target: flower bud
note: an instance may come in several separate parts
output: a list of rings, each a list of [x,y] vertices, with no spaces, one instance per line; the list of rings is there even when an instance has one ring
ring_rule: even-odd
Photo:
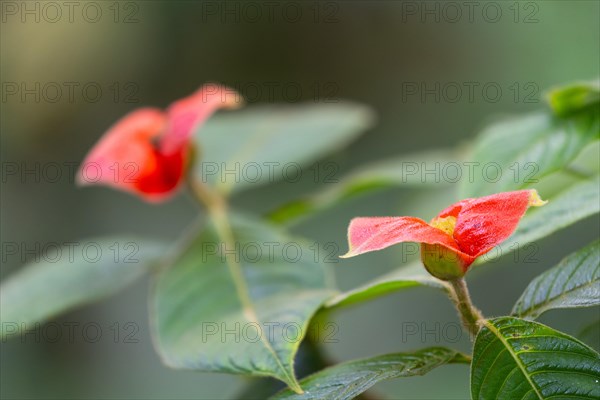
[[[421,243],[421,256],[423,264],[429,273],[439,279],[446,280],[450,280],[462,277],[466,273],[467,269],[470,264],[470,260],[463,260],[457,252],[439,244],[433,244]],[[452,237],[456,223],[456,218],[452,216],[447,217],[438,217],[433,219],[430,223],[431,226],[441,230]]]
[[[463,260],[460,255],[444,246],[436,244],[429,244],[423,243],[421,246],[421,258],[424,265],[428,272],[435,277],[442,280],[451,280],[464,276],[470,264],[469,260]]]

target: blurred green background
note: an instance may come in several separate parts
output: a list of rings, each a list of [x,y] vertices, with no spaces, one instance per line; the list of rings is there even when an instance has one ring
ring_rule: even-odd
[[[127,232],[174,240],[199,211],[185,193],[162,206],[148,205],[131,196],[101,187],[75,188],[67,165],[80,162],[90,147],[116,119],[140,105],[164,106],[209,81],[223,82],[246,93],[250,104],[348,99],[372,106],[378,117],[377,124],[350,147],[331,156],[342,172],[368,161],[420,150],[468,144],[481,127],[498,115],[525,112],[543,107],[543,89],[558,84],[597,77],[600,72],[600,3],[596,1],[475,2],[471,15],[461,1],[450,7],[444,2],[362,1],[323,2],[235,2],[167,1],[77,2],[70,16],[65,2],[2,2],[1,59],[1,154],[3,166],[1,201],[1,242],[15,242],[31,248],[51,242],[62,243],[93,236]],[[148,399],[230,399],[244,383],[240,377],[169,370],[160,363],[149,337],[146,302],[148,281],[144,280],[109,300],[57,317],[56,322],[98,323],[104,335],[97,343],[87,343],[79,334],[71,344],[66,337],[54,344],[30,336],[1,344],[1,398]],[[325,345],[331,359],[343,360],[449,342],[433,334],[402,339],[402,327],[410,322],[435,331],[437,324],[458,322],[450,304],[441,294],[425,288],[396,294],[335,314],[337,342]],[[539,242],[538,264],[518,264],[509,256],[470,275],[472,295],[487,316],[507,313],[530,279],[598,236],[598,221],[595,217]],[[455,198],[450,192],[397,190],[353,200],[293,227],[295,232],[322,242],[336,242],[344,252],[347,221],[355,215],[414,215],[428,219]],[[468,372],[465,366],[446,366],[424,377],[390,381],[375,388],[390,398],[427,399],[468,399]],[[400,265],[400,247],[333,265],[340,288],[350,288]],[[282,183],[244,194],[234,201],[239,208],[263,213],[290,196],[323,187],[308,181],[300,185]],[[595,310],[550,313],[540,320],[575,335],[599,312]],[[63,175],[56,183],[42,177],[5,175],[7,162],[29,169],[55,163],[63,165]],[[437,85],[443,88],[454,82],[465,89],[460,97],[408,94],[407,85]],[[138,325],[134,343],[114,343],[114,323],[122,335],[127,322]],[[2,279],[24,263],[20,256],[2,257]],[[485,85],[502,88],[497,101],[481,91]],[[451,346],[468,349],[469,340],[465,337]],[[467,82],[475,82],[474,98],[467,96]],[[55,87],[62,88],[62,98],[56,99]],[[22,93],[23,85],[36,93]]]

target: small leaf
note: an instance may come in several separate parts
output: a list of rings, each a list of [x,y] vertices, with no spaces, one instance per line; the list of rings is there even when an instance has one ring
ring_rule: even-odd
[[[372,125],[374,119],[371,111],[365,106],[349,103],[311,105],[310,104],[291,106],[256,106],[238,111],[218,114],[212,118],[197,132],[196,137],[201,150],[201,161],[196,164],[196,172],[200,180],[214,184],[224,193],[256,187],[283,179],[293,180],[302,172],[299,167],[307,165],[330,153],[347,145],[361,133]]]
[[[600,305],[600,241],[597,241],[568,256],[557,265],[534,279],[525,290],[513,309],[513,315],[535,319],[544,312],[552,309],[586,307]]]
[[[548,102],[555,113],[560,116],[565,116],[581,110],[591,106],[597,107],[600,102],[600,80],[592,82],[584,82],[560,87],[550,90],[547,95]]]
[[[454,150],[434,150],[425,152],[415,153],[379,161],[360,166],[356,171],[350,173],[334,185],[329,185],[327,189],[302,199],[284,205],[272,212],[269,216],[271,220],[280,223],[289,222],[300,217],[332,207],[341,202],[360,195],[391,187],[435,187],[437,191],[442,186],[449,185],[455,176],[450,176],[446,179],[442,179],[443,173],[427,173],[427,171],[436,170],[445,171],[449,168],[453,171],[459,171],[461,175],[456,175],[456,181],[462,179],[462,171],[465,167],[459,162],[460,158],[458,152]]]
[[[501,317],[487,321],[477,336],[474,346],[474,353],[471,368],[471,391],[473,400],[504,399],[594,399],[600,398],[600,357],[595,351],[576,339],[541,324],[511,317]]]
[[[329,308],[346,306],[361,302],[368,301],[381,296],[394,292],[415,287],[424,286],[428,286],[441,289],[446,289],[448,284],[430,275],[424,268],[420,261],[400,268],[352,290],[339,294],[326,302],[325,307]]]
[[[166,246],[157,242],[133,237],[107,237],[74,242],[49,254],[40,255],[40,262],[29,263],[0,284],[0,299],[1,337],[5,338],[34,327],[36,323],[41,323],[58,314],[80,305],[96,301],[113,294],[124,288],[148,271],[150,266],[162,255]]]
[[[235,243],[222,243],[211,224],[197,237],[170,268],[164,270],[157,276],[151,302],[153,328],[159,353],[167,365],[177,368],[274,377],[299,390],[294,371],[293,360],[302,338],[306,335],[310,318],[333,291],[327,288],[324,267],[314,260],[314,254],[303,241],[288,237],[272,227],[251,219],[238,216],[232,219],[232,227]],[[233,261],[241,270],[240,276],[233,275],[227,264]]]
[[[521,189],[535,184],[543,177],[560,170],[573,160],[587,144],[600,139],[600,114],[594,109],[588,112],[580,113],[569,118],[557,118],[542,112],[506,120],[489,127],[477,138],[470,161],[478,163],[476,167],[473,181],[463,180],[462,197],[477,197],[499,192]]]
[[[304,390],[303,394],[296,394],[287,389],[272,397],[273,400],[281,399],[340,400],[348,400],[353,399],[379,382],[388,379],[423,375],[435,368],[446,364],[457,363],[468,363],[469,361],[467,357],[453,350],[437,347],[421,349],[413,353],[399,353],[383,355],[339,364],[325,369],[302,380],[301,384]]]

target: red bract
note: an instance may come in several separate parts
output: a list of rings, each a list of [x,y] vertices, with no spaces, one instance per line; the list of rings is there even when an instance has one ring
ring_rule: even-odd
[[[452,279],[463,276],[476,258],[486,253],[511,235],[529,206],[541,206],[547,202],[542,201],[534,189],[500,193],[480,198],[466,199],[452,205],[444,210],[428,224],[419,218],[409,217],[378,217],[356,218],[351,221],[348,229],[349,251],[343,258],[355,256],[364,253],[382,249],[401,242],[418,242],[422,244],[421,249],[423,263],[429,272],[441,279]]]
[[[216,111],[221,108],[237,108],[241,103],[241,97],[233,90],[222,86],[206,85],[190,96],[175,102],[165,111],[155,108],[142,108],[129,113],[108,130],[91,150],[81,165],[78,175],[78,185],[103,184],[138,195],[147,201],[154,202],[163,201],[175,192],[185,174],[190,156],[192,135],[197,128]]]

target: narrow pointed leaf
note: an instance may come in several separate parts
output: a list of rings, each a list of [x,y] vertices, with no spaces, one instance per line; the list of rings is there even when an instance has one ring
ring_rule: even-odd
[[[209,120],[197,133],[196,138],[202,153],[202,161],[197,163],[196,170],[197,175],[202,181],[214,184],[224,193],[256,187],[283,179],[294,179],[301,171],[298,167],[305,166],[332,152],[345,146],[373,124],[374,116],[368,107],[351,103],[338,103],[336,104],[309,104],[290,106],[250,106],[239,111],[218,114]]]
[[[326,308],[343,307],[374,299],[385,295],[391,293],[415,287],[423,286],[444,289],[448,286],[446,283],[430,275],[424,268],[420,261],[415,263],[405,266],[354,289],[340,294],[327,301],[325,304]]]
[[[513,309],[513,315],[534,319],[550,309],[586,307],[600,305],[600,241],[597,241],[568,256],[555,266],[534,279],[525,290]]]
[[[413,353],[399,353],[383,355],[339,364],[325,369],[302,380],[301,384],[304,390],[304,394],[296,394],[287,389],[271,398],[273,400],[291,399],[298,400],[349,400],[355,398],[379,382],[388,379],[423,375],[435,368],[449,363],[469,363],[468,358],[460,353],[446,348],[435,347],[420,350]]]
[[[75,307],[98,300],[118,292],[149,271],[150,267],[163,253],[166,246],[160,242],[134,237],[108,237],[76,241],[51,253],[39,255],[39,260],[30,263],[4,280],[0,286],[0,322],[2,338],[14,337],[19,333],[47,320],[52,317]]]
[[[501,317],[487,321],[477,336],[474,346],[473,360],[471,366],[471,392],[473,400],[564,399],[596,399],[600,397],[600,356],[592,349],[574,338],[538,323],[510,317]]]
[[[409,187],[428,188],[435,187],[437,191],[443,186],[449,186],[453,180],[459,181],[462,177],[462,171],[463,167],[460,161],[459,151],[443,149],[410,154],[379,161],[360,166],[356,171],[351,172],[334,185],[329,185],[321,191],[296,201],[285,204],[272,212],[268,217],[272,220],[279,223],[290,223],[295,222],[304,216],[324,210],[351,198],[392,187]],[[441,173],[425,173],[432,170],[439,170]]]
[[[546,175],[562,169],[574,159],[586,145],[600,138],[600,114],[597,107],[566,118],[557,118],[546,112],[542,112],[511,119],[490,126],[479,136],[469,161],[479,163],[475,168],[474,181],[463,180],[462,197],[476,197],[499,192],[521,189],[533,185]]]
[[[156,344],[165,364],[174,368],[274,377],[299,390],[294,371],[293,361],[299,345],[306,332],[310,318],[332,292],[326,286],[324,266],[314,260],[314,254],[303,241],[288,237],[272,227],[251,219],[236,216],[231,222],[235,243],[222,244],[212,225],[201,232],[174,264],[157,275],[151,302],[151,310]],[[240,265],[241,275],[235,278],[227,264],[232,260]]]

